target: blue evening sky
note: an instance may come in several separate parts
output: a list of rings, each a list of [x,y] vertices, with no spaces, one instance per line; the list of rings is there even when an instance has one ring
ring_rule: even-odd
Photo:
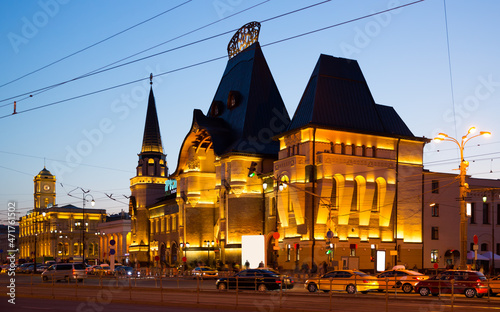
[[[228,58],[188,68],[181,68],[227,55],[226,48],[234,30],[251,21],[263,21],[259,41],[289,113],[293,115],[320,53],[358,60],[376,103],[393,106],[416,136],[431,138],[441,131],[460,138],[472,124],[494,133],[490,138],[475,138],[467,144],[465,155],[471,164],[468,173],[475,177],[500,179],[500,125],[498,121],[500,96],[500,41],[498,37],[500,1],[447,0],[437,0],[427,0],[379,15],[344,23],[370,14],[413,2],[408,0],[335,0],[276,19],[268,19],[321,1],[260,0],[90,1],[59,0],[17,1],[7,0],[0,3],[0,174],[0,223],[6,223],[8,201],[17,201],[19,217],[33,207],[33,178],[45,165],[57,178],[57,205],[74,204],[81,207],[81,191],[72,192],[80,199],[65,195],[78,186],[90,191],[97,203],[95,207],[107,209],[109,214],[128,209],[129,179],[134,176],[142,141],[150,74],[172,73],[156,77],[153,84],[163,143],[170,171],[175,171],[180,146],[191,125],[193,108],[208,111]],[[424,168],[434,171],[451,172],[458,167],[458,149],[453,143],[429,144],[425,147]],[[167,41],[169,42],[120,63],[151,55],[229,31],[218,37],[49,89],[41,93],[35,90],[65,82]],[[337,24],[341,25],[286,41],[281,40]],[[137,82],[84,97],[79,96],[137,80]],[[177,39],[173,39],[210,23],[214,24]],[[68,56],[110,37],[113,37],[72,56]],[[14,99],[19,113],[12,116]],[[154,17],[178,5],[176,9]]]

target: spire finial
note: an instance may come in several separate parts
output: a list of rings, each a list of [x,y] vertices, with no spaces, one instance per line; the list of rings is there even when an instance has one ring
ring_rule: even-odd
[[[150,77],[150,85],[152,85],[153,84],[152,79],[153,79],[153,75],[151,72]]]

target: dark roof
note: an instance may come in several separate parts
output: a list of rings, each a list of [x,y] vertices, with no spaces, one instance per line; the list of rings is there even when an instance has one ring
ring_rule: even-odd
[[[150,152],[154,152],[163,153],[163,149],[162,145],[159,125],[156,108],[154,94],[151,86],[148,102],[147,112],[142,145],[141,153]]]
[[[290,121],[289,116],[258,42],[256,42],[229,60],[207,116],[202,116],[195,111],[194,116],[199,125],[206,128],[212,138],[214,145],[214,151],[219,155],[232,152],[238,152],[262,154],[276,154],[279,149],[279,142],[269,139],[285,130]],[[230,92],[237,96],[237,105],[229,109],[227,104]],[[212,111],[214,105],[218,105],[219,115],[213,115]]]
[[[375,103],[358,63],[354,60],[339,58],[322,54],[319,58],[287,131],[289,131],[310,125],[341,130],[384,135],[414,137],[412,133],[393,108]]]
[[[54,177],[49,170],[48,170],[44,167],[38,174],[38,176],[45,176]]]

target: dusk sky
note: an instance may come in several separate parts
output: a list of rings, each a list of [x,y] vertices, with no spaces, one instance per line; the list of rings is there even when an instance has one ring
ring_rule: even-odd
[[[263,0],[79,1],[63,0],[17,1],[7,0],[0,3],[0,143],[0,223],[6,223],[8,201],[17,201],[18,219],[33,207],[33,178],[45,165],[57,178],[57,205],[82,205],[82,191],[70,193],[80,199],[68,196],[68,192],[80,187],[91,192],[96,202],[95,208],[107,209],[108,214],[128,210],[129,180],[134,176],[142,141],[149,88],[149,74],[154,73],[153,85],[162,138],[170,173],[175,171],[180,147],[191,125],[193,109],[208,111],[227,62],[227,45],[236,30],[250,21],[262,22],[259,42],[291,118],[320,54],[325,54],[358,60],[376,103],[394,107],[416,137],[434,138],[440,131],[459,138],[473,125],[492,134],[490,138],[477,137],[466,144],[465,157],[470,163],[468,174],[478,178],[500,179],[500,40],[497,32],[500,28],[500,0],[442,0],[409,1],[397,0],[357,0],[317,1]],[[457,172],[459,153],[455,143],[431,143],[425,146],[424,169],[441,172]],[[85,74],[132,61],[132,63],[80,79],[72,80]],[[379,15],[371,14],[407,4],[411,4]],[[318,5],[286,15],[282,15],[314,4]],[[17,114],[13,115],[15,100]]]

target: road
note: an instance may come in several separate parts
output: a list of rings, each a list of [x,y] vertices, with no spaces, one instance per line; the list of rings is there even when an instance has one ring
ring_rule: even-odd
[[[105,278],[101,280],[97,278],[88,278],[84,284],[50,283],[43,283],[35,276],[31,284],[31,276],[17,276],[15,285],[16,297],[16,309],[22,307],[26,308],[18,311],[77,311],[81,312],[136,311],[147,305],[147,311],[164,311],[167,305],[169,311],[314,311],[402,311],[406,312],[417,311],[451,311],[451,296],[433,297],[422,297],[416,294],[387,293],[377,293],[350,295],[343,293],[308,293],[299,283],[294,289],[281,293],[277,291],[266,292],[244,291],[216,291],[213,280],[200,282],[190,279],[165,278],[161,280],[147,279],[130,280]],[[500,298],[476,298],[468,299],[461,295],[456,295],[452,311],[500,311]],[[3,291],[0,295],[0,311],[7,311],[4,307],[9,308],[7,293]],[[1,274],[0,279],[1,285],[8,284],[7,275]]]

